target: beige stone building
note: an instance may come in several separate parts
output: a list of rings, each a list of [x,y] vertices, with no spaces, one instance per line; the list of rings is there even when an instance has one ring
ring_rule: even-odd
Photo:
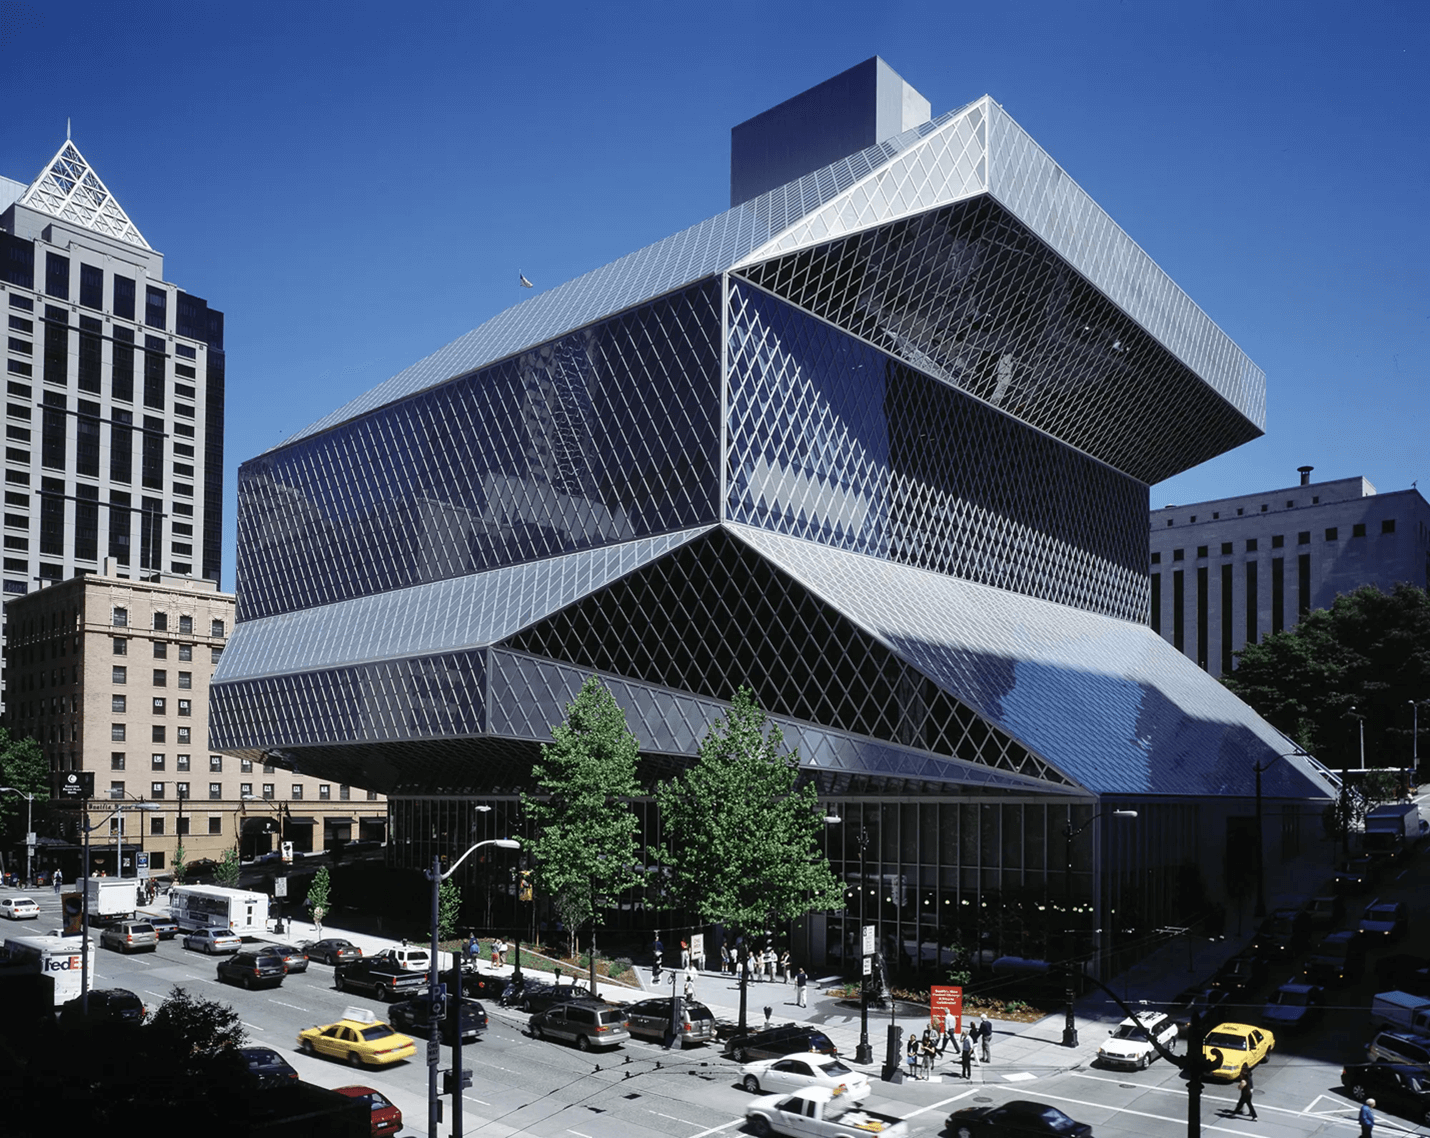
[[[130,804],[91,836],[91,870],[115,874],[116,846],[121,847],[125,874],[135,873],[134,852],[147,852],[151,873],[170,871],[181,838],[187,861],[218,857],[237,844],[244,860],[291,840],[296,851],[320,850],[346,840],[383,840],[386,829],[386,802],[375,793],[296,774],[280,767],[209,751],[208,712],[210,682],[233,624],[236,599],[206,580],[165,575],[149,582],[116,576],[107,562],[102,573],[73,577],[6,603],[8,724],[12,732],[38,738],[53,771],[94,771],[96,809]],[[78,827],[74,849],[51,849],[69,873],[78,868]],[[134,809],[141,801],[159,809]]]

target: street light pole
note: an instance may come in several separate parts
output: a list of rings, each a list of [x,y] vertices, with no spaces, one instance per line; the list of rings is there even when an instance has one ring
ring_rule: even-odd
[[[90,826],[88,805],[89,800],[85,798],[81,824],[84,836],[84,858],[80,883],[82,900],[81,905],[81,939],[82,943],[81,992],[81,1014],[87,1019],[89,1007],[89,922],[88,887],[91,843],[90,834],[108,819],[104,819]],[[121,803],[113,813],[122,815],[122,810],[129,808],[153,812],[161,809],[157,804],[140,801],[131,806]]]
[[[436,1003],[440,987],[438,952],[439,897],[441,883],[452,875],[464,860],[477,849],[492,845],[506,849],[520,849],[520,841],[509,839],[486,839],[471,845],[443,874],[440,863],[440,855],[434,853],[432,867],[427,873],[431,885],[430,902],[430,924],[429,1001]],[[429,1014],[429,1031],[427,1057],[429,1072],[428,1134],[436,1138],[439,1124],[439,1101],[438,1068],[440,1060],[440,1018]],[[461,1121],[462,1078],[461,1057],[461,1024],[460,1013],[461,987],[459,982],[455,996],[457,1003],[456,1021],[453,1036],[453,1137],[459,1138],[462,1132]]]
[[[1066,975],[1065,1018],[1062,1046],[1075,1047],[1079,1044],[1075,1016],[1074,1001],[1076,997],[1075,977],[1076,952],[1074,942],[1074,931],[1070,926],[1073,868],[1072,843],[1074,838],[1105,814],[1110,814],[1114,817],[1135,818],[1139,815],[1136,810],[1116,809],[1099,811],[1075,829],[1072,825],[1072,808],[1069,804],[1065,829],[1064,950]]]
[[[34,795],[18,788],[5,786],[0,788],[0,792],[9,792],[19,794],[27,800],[26,855],[26,865],[25,888],[31,888],[32,874],[33,839],[33,829],[32,812]]]
[[[1414,784],[1414,780],[1418,771],[1418,701],[1413,699],[1409,701],[1412,708],[1412,761],[1405,782],[1407,797],[1410,793],[1410,789]]]

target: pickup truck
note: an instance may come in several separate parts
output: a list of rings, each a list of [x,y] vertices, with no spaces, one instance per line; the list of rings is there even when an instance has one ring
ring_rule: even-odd
[[[864,1138],[872,1133],[891,1138],[905,1138],[910,1132],[906,1122],[894,1116],[882,1114],[866,1109],[836,1088],[812,1086],[788,1095],[769,1095],[756,1098],[747,1105],[746,1116],[750,1130],[761,1137],[776,1134],[816,1138]]]
[[[334,985],[340,991],[371,991],[379,1001],[386,1002],[414,997],[426,989],[428,978],[424,973],[407,970],[383,954],[341,962],[334,968]]]

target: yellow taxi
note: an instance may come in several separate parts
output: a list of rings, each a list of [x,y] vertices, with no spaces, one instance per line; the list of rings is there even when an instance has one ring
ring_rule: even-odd
[[[325,1056],[342,1060],[353,1066],[382,1066],[414,1057],[416,1049],[413,1039],[397,1032],[390,1026],[377,1020],[370,1010],[350,1006],[339,1021],[331,1024],[312,1027],[301,1031],[298,1036],[298,1046],[305,1054]]]
[[[1274,1036],[1270,1031],[1250,1025],[1235,1023],[1222,1023],[1207,1032],[1204,1039],[1203,1055],[1207,1062],[1210,1078],[1238,1079],[1244,1067],[1253,1068],[1266,1059],[1275,1046]]]

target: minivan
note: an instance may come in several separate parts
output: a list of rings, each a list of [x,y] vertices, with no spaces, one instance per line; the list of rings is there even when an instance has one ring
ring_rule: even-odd
[[[595,1047],[615,1046],[630,1040],[623,1009],[593,1001],[587,1002],[558,1004],[532,1016],[530,1022],[532,1033],[539,1039],[557,1039],[575,1043],[578,1049],[585,1051]]]
[[[1408,1064],[1430,1073],[1430,1037],[1405,1033],[1382,1031],[1377,1034],[1366,1048],[1367,1060],[1379,1063]]]
[[[633,1035],[663,1041],[670,1027],[672,1011],[672,999],[668,997],[641,1000],[625,1008],[628,1030]],[[697,1000],[681,999],[682,1012],[681,1037],[682,1044],[710,1042],[716,1038],[716,1027],[714,1014],[707,1006]]]

